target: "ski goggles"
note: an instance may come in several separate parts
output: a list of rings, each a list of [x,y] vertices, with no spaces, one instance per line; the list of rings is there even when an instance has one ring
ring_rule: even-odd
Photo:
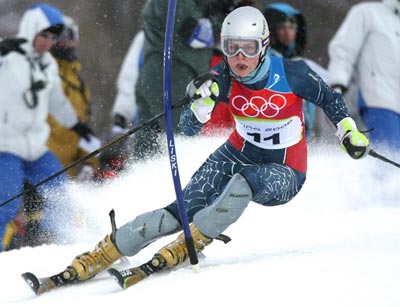
[[[222,38],[221,42],[222,46],[222,50],[224,54],[228,57],[233,57],[237,56],[240,52],[248,58],[253,58],[257,56],[261,53],[263,47],[260,39],[251,39],[229,38]]]

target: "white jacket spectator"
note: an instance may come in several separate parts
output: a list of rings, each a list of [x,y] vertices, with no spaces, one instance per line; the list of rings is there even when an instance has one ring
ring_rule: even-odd
[[[53,26],[40,8],[28,10],[21,20],[18,36],[28,41],[20,46],[27,53],[23,55],[14,51],[0,58],[0,84],[1,88],[0,95],[0,150],[15,154],[29,161],[37,159],[47,151],[46,143],[50,132],[50,128],[46,120],[49,112],[53,114],[58,121],[68,127],[72,127],[79,121],[69,102],[63,93],[58,72],[58,66],[51,54],[47,52],[40,56],[36,53],[33,47],[33,41],[39,32]],[[33,88],[35,83],[37,88]]]
[[[117,134],[118,132],[123,133],[127,126],[132,124],[138,113],[138,108],[136,103],[135,90],[136,83],[140,72],[140,67],[143,61],[142,57],[143,53],[144,33],[143,31],[139,31],[134,38],[125,57],[117,79],[117,95],[115,99],[111,114],[114,119],[116,115],[123,116],[124,128],[116,125],[113,128]]]
[[[399,97],[400,89],[400,41],[399,37],[400,29],[400,15],[392,13],[397,2],[400,10],[400,3],[396,0],[383,0],[382,2],[362,3],[353,6],[329,45],[329,54],[330,58],[328,82],[332,85],[340,85],[347,88],[353,76],[357,79],[367,105],[373,107],[385,108],[400,112],[400,102]]]
[[[386,143],[391,147],[400,148],[400,99],[400,38],[400,0],[384,0],[380,2],[367,2],[354,5],[351,9],[329,45],[330,62],[328,68],[328,83],[336,90],[345,91],[351,86],[357,86],[357,100],[358,110],[364,122],[365,128],[374,128],[370,138],[373,143]],[[350,106],[356,104],[349,101]],[[392,112],[387,114],[381,112]]]
[[[63,125],[72,129],[88,143],[98,139],[92,136],[90,128],[79,121],[71,104],[64,95],[56,62],[49,52],[50,48],[54,45],[64,26],[62,13],[53,6],[42,4],[30,6],[21,19],[18,37],[6,38],[0,41],[0,187],[0,203],[4,204],[0,208],[0,251],[10,248],[10,244],[15,230],[15,224],[14,220],[21,204],[21,199],[12,197],[20,194],[23,188],[23,183],[28,182],[33,185],[44,182],[38,189],[39,193],[43,195],[49,191],[56,191],[61,194],[61,190],[68,177],[63,173],[50,181],[43,181],[62,169],[62,165],[46,146],[50,131],[47,119],[49,112]],[[47,238],[53,237],[58,239],[62,229],[72,221],[69,217],[71,210],[67,204],[57,205],[46,195],[40,227]]]

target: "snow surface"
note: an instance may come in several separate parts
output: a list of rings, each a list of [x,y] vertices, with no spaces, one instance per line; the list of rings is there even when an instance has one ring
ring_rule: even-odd
[[[218,241],[205,248],[205,258],[200,260],[200,272],[195,274],[190,266],[165,274],[153,276],[123,292],[106,272],[85,283],[64,288],[36,297],[19,275],[28,270],[40,276],[55,274],[64,269],[76,255],[89,250],[110,231],[108,211],[115,208],[117,226],[127,222],[140,213],[166,205],[175,197],[168,160],[162,157],[152,162],[133,166],[121,177],[103,185],[77,184],[69,186],[70,202],[83,216],[81,225],[67,231],[74,239],[73,243],[35,247],[0,253],[0,306],[91,306],[183,306],[299,306],[316,307],[375,306],[400,307],[400,199],[398,191],[400,170],[371,156],[356,162],[343,153],[338,144],[310,146],[308,179],[302,190],[290,204],[277,207],[263,207],[252,202],[241,218],[225,232],[233,239],[227,246]],[[176,146],[182,185],[186,183],[208,154],[224,140],[219,137],[206,139],[178,137]],[[177,236],[173,235],[153,243],[134,257],[128,258],[132,266],[147,261],[161,247]]]

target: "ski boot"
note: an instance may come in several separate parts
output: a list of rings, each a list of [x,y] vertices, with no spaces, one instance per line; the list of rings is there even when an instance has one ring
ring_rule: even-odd
[[[159,269],[168,269],[179,265],[184,263],[187,259],[189,255],[185,240],[183,233],[178,236],[178,238],[164,247],[159,250],[159,252],[154,255],[151,261],[151,265]],[[201,252],[203,249],[213,241],[213,239],[207,237],[200,232],[194,224],[190,224],[190,228],[195,247],[197,253]]]
[[[139,266],[134,267],[122,270],[119,270],[112,268],[108,270],[109,274],[117,281],[121,288],[125,289],[137,283],[158,272],[167,271],[168,269],[172,269],[184,263],[189,257],[189,253],[186,244],[183,232],[177,239],[162,248],[153,256],[151,260]],[[196,252],[199,253],[214,240],[206,236],[201,233],[194,224],[191,224],[190,229],[191,229],[192,237]],[[214,238],[222,241],[227,244],[231,239],[227,236],[221,234]]]
[[[67,267],[63,274],[64,279],[76,282],[89,279],[111,266],[114,262],[123,257],[123,256],[114,244],[115,232],[116,230],[114,216],[114,212],[113,209],[110,213],[112,228],[111,235],[108,235],[96,245],[93,251],[84,253],[76,257],[73,261],[71,265]]]

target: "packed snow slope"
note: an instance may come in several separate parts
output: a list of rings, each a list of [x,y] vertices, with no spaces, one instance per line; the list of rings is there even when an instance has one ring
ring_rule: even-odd
[[[72,240],[69,244],[32,247],[0,253],[0,306],[111,306],[274,306],[341,307],[350,306],[375,307],[400,307],[400,205],[399,186],[400,170],[371,156],[356,162],[341,151],[340,146],[335,142],[331,145],[310,145],[308,178],[301,192],[287,205],[275,207],[263,207],[252,202],[240,219],[225,232],[233,239],[226,246],[218,240],[204,250],[205,258],[200,260],[200,272],[195,274],[190,266],[164,274],[156,275],[124,291],[104,272],[86,283],[67,287],[36,297],[19,275],[28,270],[40,276],[55,274],[68,266],[76,255],[89,250],[110,231],[108,212],[115,208],[117,225],[121,225],[141,213],[167,205],[175,196],[168,159],[164,157],[138,165],[133,165],[119,178],[104,184],[72,184],[68,189],[70,198],[60,195],[60,201],[71,204],[81,215],[80,223],[65,230]],[[223,138],[189,138],[177,137],[176,147],[182,186],[186,183],[210,152],[223,142]],[[134,257],[128,258],[132,266],[146,262],[161,247],[177,236],[173,235],[152,244]]]

